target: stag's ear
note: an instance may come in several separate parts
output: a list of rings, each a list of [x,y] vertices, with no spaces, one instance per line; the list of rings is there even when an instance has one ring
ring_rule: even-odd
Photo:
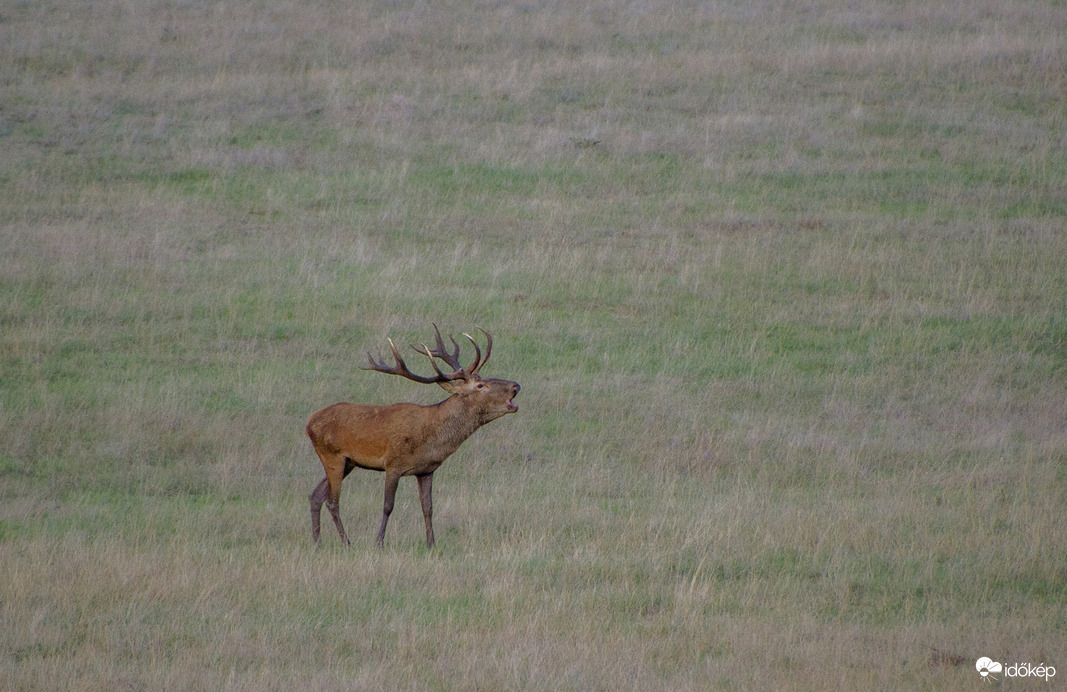
[[[455,380],[438,382],[441,387],[451,394],[468,394],[476,391],[481,388],[489,387],[484,381],[476,377],[467,380],[459,379]]]
[[[440,387],[450,394],[461,394],[465,389],[466,382],[463,380],[455,380],[453,381],[442,381],[436,382]]]

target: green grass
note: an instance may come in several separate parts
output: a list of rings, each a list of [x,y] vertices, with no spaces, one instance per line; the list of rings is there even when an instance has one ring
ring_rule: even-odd
[[[977,658],[1067,667],[1067,533],[1058,521],[1067,500],[1067,173],[1063,7],[977,3],[588,3],[572,7],[514,3],[31,3],[0,0],[0,689],[974,689]],[[311,546],[306,496],[322,474],[302,428],[310,412],[337,401],[433,403],[437,390],[358,370],[367,350],[427,340],[433,321],[449,332],[488,328],[496,339],[487,374],[521,381],[520,412],[482,429],[436,474],[436,551],[425,551],[415,484],[402,483],[384,551],[373,550],[383,477],[362,471],[346,480],[341,509],[355,547],[343,550],[326,521],[323,547]]]

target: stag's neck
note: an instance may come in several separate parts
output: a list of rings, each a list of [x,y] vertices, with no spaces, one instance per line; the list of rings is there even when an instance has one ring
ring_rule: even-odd
[[[438,442],[446,446],[456,448],[485,423],[478,412],[473,410],[458,396],[452,396],[436,405],[438,412],[440,424],[437,430]]]
[[[473,410],[462,398],[454,396],[430,406],[435,415],[428,421],[423,452],[429,458],[438,458],[443,461],[448,455],[457,450],[466,438],[470,436],[484,424],[479,412]]]

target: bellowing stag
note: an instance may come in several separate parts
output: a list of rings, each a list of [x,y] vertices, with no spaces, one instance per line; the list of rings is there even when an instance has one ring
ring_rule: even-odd
[[[468,334],[463,334],[475,347],[475,361],[465,368],[459,361],[460,347],[450,335],[452,350],[447,349],[435,324],[436,349],[424,345],[415,351],[428,357],[435,374],[427,377],[414,374],[409,370],[392,340],[388,340],[395,364],[390,365],[368,353],[369,364],[360,368],[398,375],[415,382],[440,385],[450,396],[437,404],[426,406],[410,403],[375,405],[338,403],[312,413],[305,430],[327,474],[309,495],[313,540],[319,543],[321,506],[325,502],[344,544],[350,544],[339,514],[339,502],[342,480],[356,467],[385,472],[384,507],[376,544],[382,548],[400,477],[413,475],[417,479],[425,526],[427,547],[434,547],[432,520],[432,478],[435,471],[469,436],[486,423],[519,410],[513,400],[521,388],[517,382],[481,377],[478,372],[491,356],[492,336],[481,329],[487,340],[484,357],[476,341]],[[446,363],[452,372],[442,372],[436,360]]]

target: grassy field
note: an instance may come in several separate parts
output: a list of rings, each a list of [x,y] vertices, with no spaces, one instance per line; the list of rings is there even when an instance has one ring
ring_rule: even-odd
[[[504,2],[0,0],[0,690],[521,689],[978,689],[977,658],[1060,668],[1052,682],[1000,678],[1004,688],[1053,689],[1067,674],[1067,7],[1061,2],[944,1]],[[366,350],[430,339],[432,320],[453,333],[486,327],[497,343],[485,374],[521,382],[520,411],[480,430],[435,476],[437,550],[426,551],[414,481],[402,482],[384,551],[373,550],[384,477],[360,470],[347,479],[340,507],[354,547],[344,550],[327,519],[319,550],[311,542],[306,496],[323,474],[302,429],[310,412],[337,401],[434,403],[441,390],[358,369]]]

